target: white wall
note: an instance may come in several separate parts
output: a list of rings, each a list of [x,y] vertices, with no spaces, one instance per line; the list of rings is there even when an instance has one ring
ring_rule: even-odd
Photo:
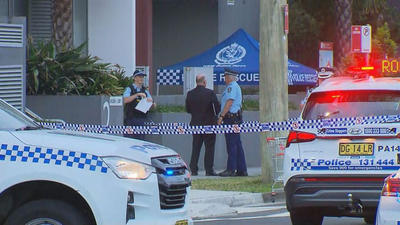
[[[73,0],[73,44],[76,48],[77,47],[86,42],[88,38],[87,33],[88,33],[87,26],[87,4],[88,2],[84,0]],[[86,54],[87,52],[87,47],[89,46],[85,45],[87,46],[83,49],[82,53]]]
[[[131,76],[134,70],[136,61],[135,56],[136,48],[135,44],[136,40],[135,33],[135,10],[136,0],[88,0],[88,51],[90,55],[100,57],[104,62],[113,64],[117,63],[125,68],[126,74],[127,76]]]

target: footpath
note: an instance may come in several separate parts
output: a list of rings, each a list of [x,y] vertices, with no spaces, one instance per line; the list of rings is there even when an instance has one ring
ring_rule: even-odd
[[[271,197],[271,193],[255,193],[243,192],[221,191],[195,190],[192,189],[189,196],[188,213],[193,219],[197,219],[217,217],[226,216],[237,215],[238,211],[236,207],[252,206],[272,202]],[[199,176],[192,176],[192,180],[209,178],[213,179],[224,178],[217,176],[205,176],[205,171],[199,171]],[[285,202],[284,197],[283,190],[276,190],[275,202]],[[248,168],[248,172],[249,176],[261,175],[261,168]]]

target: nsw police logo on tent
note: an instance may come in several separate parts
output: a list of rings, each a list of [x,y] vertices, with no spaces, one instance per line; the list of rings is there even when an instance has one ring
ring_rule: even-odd
[[[216,55],[216,59],[214,61],[215,63],[220,64],[235,64],[241,61],[246,54],[246,49],[238,44],[236,43],[234,43],[230,45],[225,47],[219,51]]]

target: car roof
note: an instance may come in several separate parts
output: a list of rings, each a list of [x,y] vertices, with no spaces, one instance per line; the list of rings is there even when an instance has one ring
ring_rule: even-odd
[[[339,91],[354,90],[396,90],[400,91],[400,77],[393,77],[375,78],[371,76],[368,78],[355,79],[351,77],[336,77],[330,78],[324,81],[321,85],[316,88],[313,92]]]

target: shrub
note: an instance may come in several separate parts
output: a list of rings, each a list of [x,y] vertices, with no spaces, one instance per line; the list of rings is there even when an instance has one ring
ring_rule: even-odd
[[[81,53],[87,43],[85,43],[75,48],[74,47],[67,49],[64,46],[58,54],[56,51],[55,44],[49,40],[49,42],[39,41],[36,48],[32,37],[28,37],[27,48],[27,94],[59,95],[57,94],[68,95],[74,94],[81,95],[98,95],[102,94],[109,95],[121,95],[125,86],[120,86],[129,82],[129,78],[124,77],[124,70],[117,65],[111,67],[109,63],[99,63],[99,57],[85,56]]]

